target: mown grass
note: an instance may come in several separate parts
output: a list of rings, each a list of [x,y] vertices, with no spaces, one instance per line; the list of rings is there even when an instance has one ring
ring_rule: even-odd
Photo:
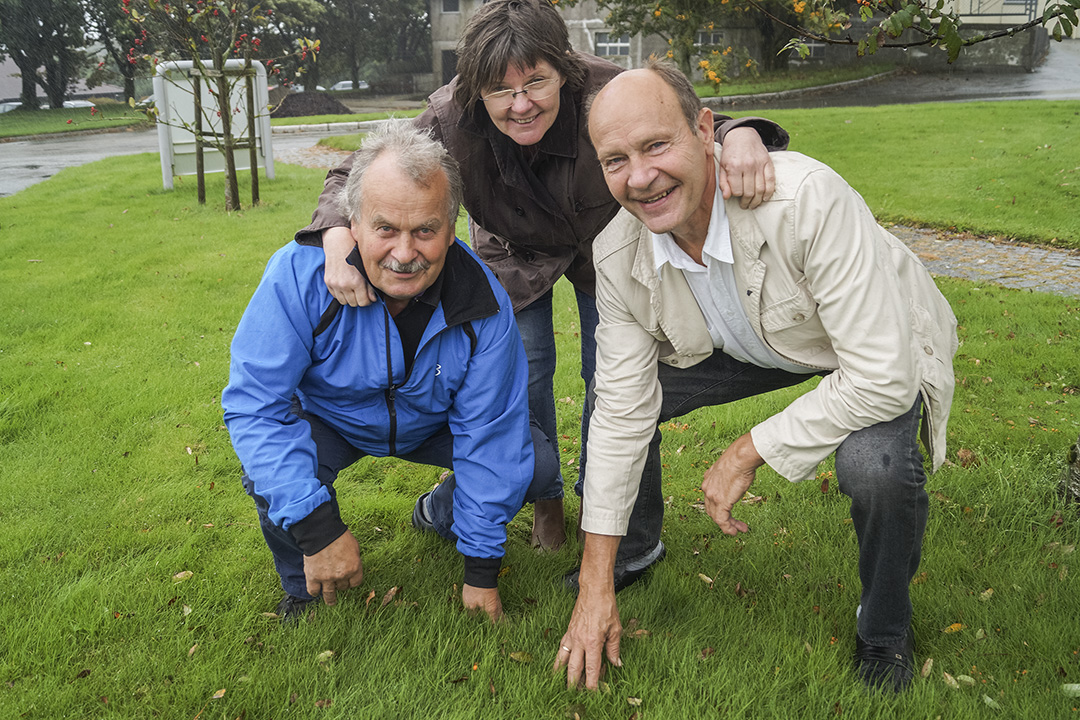
[[[97,108],[70,108],[52,109],[46,108],[33,111],[18,109],[0,115],[0,138],[62,133],[75,131],[98,130],[121,127],[150,126],[145,116],[124,104],[96,99]],[[97,110],[92,115],[91,110]]]
[[[1080,201],[1080,101],[1026,101],[1018,102],[947,103],[805,110],[779,110],[762,113],[790,130],[791,148],[827,162],[863,195],[879,220],[939,227],[1080,248],[1080,218],[1075,211]]]
[[[411,110],[399,110],[384,112],[362,113],[339,115],[324,115],[284,118],[271,118],[271,126],[287,126],[313,124],[357,122],[386,119],[392,117],[404,117],[409,118],[414,117],[422,113],[423,109],[413,109]]]
[[[704,98],[769,93],[809,88],[861,79],[888,72],[895,69],[895,65],[883,63],[860,63],[849,66],[830,68],[802,67],[789,69],[776,73],[747,74],[723,83],[718,88],[710,83],[696,82],[694,86],[698,95]]]
[[[338,480],[342,513],[362,544],[365,583],[290,632],[266,616],[281,592],[221,420],[219,393],[227,380],[228,342],[269,255],[305,223],[324,173],[285,165],[262,187],[263,205],[232,214],[196,205],[191,179],[164,193],[154,154],[94,162],[0,201],[0,292],[6,320],[0,347],[0,613],[0,715],[12,717],[225,718],[312,717],[564,718],[831,717],[1065,717],[1078,705],[1060,686],[1080,681],[1074,548],[1080,538],[1075,508],[1060,505],[1054,490],[1066,448],[1080,430],[1076,346],[1080,333],[1080,301],[940,278],[961,324],[949,465],[930,479],[932,509],[921,570],[913,589],[919,664],[933,657],[933,671],[899,699],[862,692],[849,669],[859,588],[848,509],[825,463],[817,481],[792,486],[765,469],[751,491],[765,501],[738,508],[754,532],[738,539],[724,537],[698,508],[700,474],[725,444],[805,390],[799,387],[696,414],[665,426],[666,559],[650,578],[619,596],[623,622],[638,632],[623,639],[623,669],[609,671],[604,692],[570,693],[549,669],[574,602],[558,581],[575,562],[577,543],[552,556],[530,550],[528,508],[511,524],[502,591],[510,621],[498,627],[460,611],[460,560],[451,545],[409,527],[411,505],[439,472],[390,460],[362,461]],[[582,391],[575,364],[578,348],[572,292],[560,283],[555,301],[560,364],[556,394],[567,483],[573,482]],[[946,687],[941,672],[971,677],[975,686]],[[211,176],[209,198],[221,198],[220,177]]]

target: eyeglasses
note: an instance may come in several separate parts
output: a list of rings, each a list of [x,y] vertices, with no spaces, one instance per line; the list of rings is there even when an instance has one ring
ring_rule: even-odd
[[[544,100],[557,92],[561,88],[557,78],[541,78],[525,84],[521,90],[506,89],[493,92],[481,96],[482,101],[494,107],[502,109],[512,106],[517,96],[524,93],[530,100],[537,101]]]

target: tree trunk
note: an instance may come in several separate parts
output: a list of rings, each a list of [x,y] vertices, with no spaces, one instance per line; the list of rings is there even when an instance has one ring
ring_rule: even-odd
[[[224,72],[224,62],[215,57],[215,62],[217,93],[217,102],[220,113],[222,140],[222,150],[225,162],[225,186],[226,206],[227,210],[232,211],[240,210],[237,173],[234,152],[234,138],[232,132],[232,113],[229,82]]]

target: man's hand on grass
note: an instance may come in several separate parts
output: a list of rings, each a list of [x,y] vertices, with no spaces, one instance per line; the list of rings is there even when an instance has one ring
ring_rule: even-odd
[[[331,606],[337,604],[337,592],[359,585],[363,579],[363,569],[358,542],[349,530],[321,551],[313,555],[304,557],[304,570],[308,593],[314,597],[321,595],[325,604]]]
[[[478,588],[464,583],[462,590],[462,599],[464,607],[471,613],[479,611],[484,611],[493,622],[499,622],[503,617],[503,610],[499,593],[497,588]]]
[[[733,535],[750,530],[746,523],[732,517],[732,508],[744,496],[756,477],[756,471],[764,462],[755,447],[750,434],[746,433],[733,442],[705,473],[702,485],[706,510],[725,534]]]

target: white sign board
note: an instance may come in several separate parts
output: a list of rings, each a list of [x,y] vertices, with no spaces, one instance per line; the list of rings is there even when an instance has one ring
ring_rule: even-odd
[[[195,111],[195,76],[200,73],[191,60],[160,63],[153,81],[155,102],[158,112],[157,127],[164,189],[173,189],[173,176],[196,174]],[[252,61],[254,72],[255,134],[257,161],[268,179],[274,179],[274,168],[266,70],[260,62]],[[229,78],[232,135],[237,138],[246,137],[248,121],[246,85],[242,78],[245,63],[241,60],[228,60],[224,69]],[[201,120],[203,132],[221,132],[221,119],[218,115],[216,98],[209,91],[216,88],[215,79],[202,77],[199,84],[203,111]],[[225,155],[212,146],[203,142],[204,172],[223,172],[225,168]],[[250,155],[248,147],[233,150],[236,170],[250,170]]]

